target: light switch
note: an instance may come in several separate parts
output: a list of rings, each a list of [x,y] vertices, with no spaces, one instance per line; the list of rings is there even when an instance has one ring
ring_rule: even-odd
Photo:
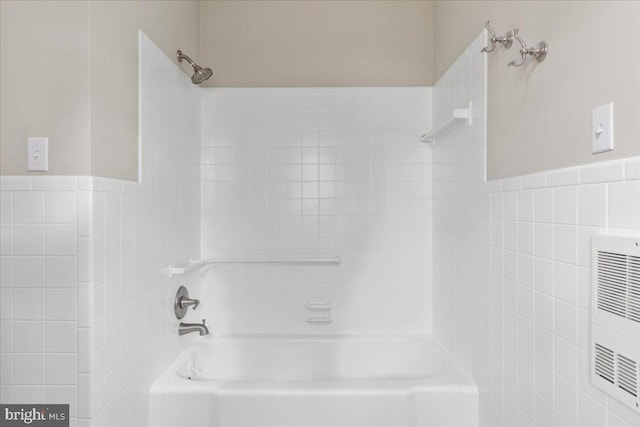
[[[595,154],[610,151],[612,151],[614,146],[614,138],[613,103],[609,103],[595,108],[592,114],[592,153]]]
[[[28,137],[28,171],[48,171],[48,137]]]

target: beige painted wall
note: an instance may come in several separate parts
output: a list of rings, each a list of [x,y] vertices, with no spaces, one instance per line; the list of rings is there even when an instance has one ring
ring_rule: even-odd
[[[200,63],[214,69],[214,75],[207,85],[220,87],[235,86],[427,86],[433,84],[433,5],[431,1],[246,1],[205,1],[201,1],[200,42]]]
[[[137,179],[137,28],[141,28],[171,57],[178,46],[215,71],[210,84],[218,86],[335,86],[430,85],[455,59],[482,28],[484,19],[491,19],[499,33],[518,25],[529,45],[543,38],[550,42],[550,54],[542,65],[531,62],[519,70],[505,66],[517,53],[515,47],[508,51],[499,49],[489,57],[489,177],[497,178],[640,154],[640,30],[640,2],[586,1],[387,1],[202,1],[0,1],[1,30],[0,47],[0,174],[26,174],[26,137],[50,136],[50,174],[88,174],[133,180]],[[611,101],[615,103],[615,151],[592,156],[590,144],[591,108]]]
[[[85,175],[90,173],[89,83],[88,3],[75,1],[2,1],[0,7],[0,174],[5,175],[27,174],[27,136],[49,136],[49,174],[65,175],[72,174]]]
[[[140,29],[172,59],[179,48],[196,57],[199,46],[199,1],[93,1],[89,2],[91,106],[91,170],[93,175],[131,180],[138,180],[138,29]],[[182,67],[189,73],[190,67]]]
[[[179,47],[215,71],[211,84],[218,86],[398,86],[431,85],[433,78],[433,6],[431,1],[247,1],[114,1],[2,1],[1,77],[2,81],[1,136],[0,141],[1,175],[26,174],[26,136],[50,136],[50,174],[83,174],[137,180],[138,146],[137,29],[141,29],[171,57]]]
[[[634,1],[440,1],[435,3],[435,71],[438,78],[482,29],[486,19],[490,19],[497,33],[501,34],[514,27],[520,27],[521,35],[530,46],[545,38],[551,49],[545,61],[538,65],[531,60],[521,68],[506,67],[507,62],[518,56],[516,43],[510,50],[499,48],[489,56],[488,133],[488,174],[490,178],[515,176],[534,172],[631,156],[640,154],[640,34],[640,2]],[[591,112],[592,108],[612,101],[615,106],[615,148],[613,152],[591,155]]]
[[[1,175],[20,175],[29,173],[26,169],[26,136],[49,136],[49,175],[91,175],[133,180],[138,179],[138,28],[142,30],[172,58],[179,47],[196,56],[199,46],[199,1],[59,1],[4,1],[0,2],[2,36],[0,42],[1,105],[0,170]]]

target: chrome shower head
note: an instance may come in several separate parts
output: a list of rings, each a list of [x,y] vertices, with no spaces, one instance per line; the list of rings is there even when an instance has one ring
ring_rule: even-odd
[[[178,62],[182,62],[183,59],[187,61],[194,69],[194,73],[191,78],[192,83],[197,84],[201,84],[212,76],[213,72],[210,68],[203,68],[196,63],[188,56],[183,54],[181,50],[177,50],[177,58]]]
[[[191,76],[191,81],[195,84],[200,84],[202,83],[211,77],[213,73],[211,69],[209,68],[203,68],[197,65],[196,65],[192,68],[194,68],[194,73],[192,77]]]

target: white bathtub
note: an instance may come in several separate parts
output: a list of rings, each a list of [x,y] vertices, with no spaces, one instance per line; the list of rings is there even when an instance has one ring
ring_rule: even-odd
[[[314,335],[229,335],[203,337],[199,344],[185,350],[158,380],[151,387],[149,401],[150,427],[176,427],[377,427],[478,426],[478,394],[475,385],[448,359],[438,343],[431,337],[397,336]]]

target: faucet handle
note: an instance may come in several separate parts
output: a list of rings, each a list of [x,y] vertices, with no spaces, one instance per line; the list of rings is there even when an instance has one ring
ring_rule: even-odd
[[[181,308],[186,308],[190,306],[193,306],[193,310],[197,309],[199,305],[199,300],[186,297],[181,297],[179,303]]]

